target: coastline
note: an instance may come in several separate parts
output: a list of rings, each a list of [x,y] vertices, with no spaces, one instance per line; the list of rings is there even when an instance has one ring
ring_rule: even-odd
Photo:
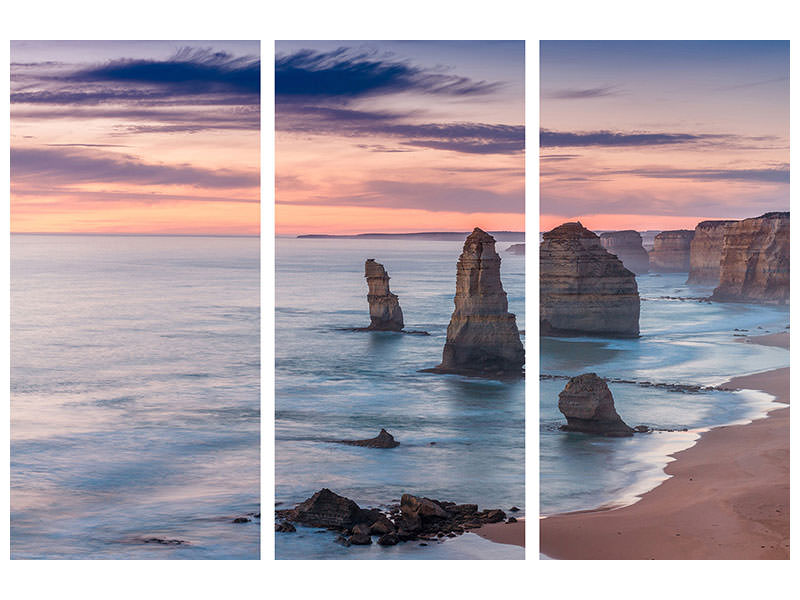
[[[483,538],[495,543],[514,545],[525,548],[525,519],[521,518],[517,521],[512,523],[498,522],[484,525],[477,529],[471,531]]]
[[[766,417],[747,424],[717,427],[703,433],[695,445],[673,455],[675,459],[664,470],[671,477],[641,496],[637,503],[616,509],[599,509],[554,515],[540,520],[540,551],[549,557],[557,559],[789,559],[789,367],[760,373],[733,378],[724,385],[736,389],[757,389],[768,393],[787,406],[771,410]],[[749,338],[749,342],[788,348],[789,333]]]

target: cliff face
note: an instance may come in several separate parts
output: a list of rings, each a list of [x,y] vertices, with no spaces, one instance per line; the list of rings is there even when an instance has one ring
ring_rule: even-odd
[[[371,323],[367,329],[383,331],[401,331],[404,326],[403,316],[397,296],[389,291],[389,277],[383,266],[372,259],[367,259],[365,263],[365,275],[368,285],[368,299]]]
[[[737,222],[732,220],[701,221],[696,227],[690,246],[690,269],[687,284],[712,285],[717,285],[719,281],[720,264],[722,255],[724,233],[727,226]]]
[[[579,222],[564,224],[544,234],[540,249],[540,334],[553,336],[566,335],[604,335],[624,337],[637,337],[639,333],[640,300],[634,274],[615,256],[603,248],[597,235],[585,228]]]
[[[671,231],[664,231],[655,236],[653,250],[650,254],[650,271],[666,273],[673,272],[688,272],[690,264],[690,245],[695,232],[691,230],[673,230]]]
[[[496,252],[494,238],[477,227],[466,239],[457,266],[455,305],[447,331],[447,336],[441,364],[432,371],[439,372],[449,372],[490,376],[521,373],[525,359],[524,352],[514,314],[509,313],[507,298],[500,279],[500,258]]]
[[[626,268],[636,274],[640,274],[647,273],[649,269],[649,255],[643,247],[641,234],[633,230],[624,230],[621,231],[601,233],[600,238],[601,244],[608,252],[617,256]]]
[[[727,227],[724,235],[719,286],[715,289],[711,300],[723,302],[747,302],[773,304],[785,304],[789,303],[790,246],[789,235],[790,229],[788,212],[773,212],[754,218],[742,220]]]

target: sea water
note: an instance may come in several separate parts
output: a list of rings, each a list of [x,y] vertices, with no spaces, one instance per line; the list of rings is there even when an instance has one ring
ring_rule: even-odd
[[[453,303],[457,262],[464,242],[406,240],[296,239],[279,237],[276,241],[275,428],[275,483],[277,508],[291,508],[325,486],[365,507],[384,507],[407,493],[462,503],[477,503],[482,508],[524,508],[524,381],[511,382],[418,372],[440,363]],[[523,548],[488,542],[471,533],[424,547],[412,542],[392,547],[344,548],[334,543],[334,533],[300,526],[297,533],[276,533],[276,557],[280,559],[371,558],[523,558]],[[347,330],[370,325],[363,262],[370,257],[385,266],[403,311],[406,330],[427,331],[429,336]],[[524,331],[524,257],[503,253],[509,242],[496,244],[502,258],[501,275],[511,311],[516,314],[519,328]],[[401,445],[393,449],[374,449],[336,444],[334,440],[372,438],[383,428],[390,432]]]
[[[11,235],[11,557],[16,558],[257,559],[259,555],[259,482],[259,335],[259,239],[253,238],[37,235]],[[247,523],[231,522],[251,514]]]
[[[788,350],[743,342],[746,336],[789,331],[789,307],[703,302],[698,299],[711,295],[712,288],[685,285],[687,273],[673,274],[647,274],[636,277],[641,298],[640,338],[632,339],[542,337],[541,342],[541,374],[571,376],[593,371],[602,377],[620,379],[637,383],[609,383],[618,413],[629,426],[643,425],[660,430],[627,438],[606,438],[558,430],[566,420],[558,410],[558,395],[567,382],[561,378],[540,380],[540,509],[542,515],[630,503],[666,478],[663,468],[671,460],[668,455],[693,445],[707,427],[751,421],[777,406],[770,395],[754,390],[685,392],[671,391],[646,384],[671,384],[715,386],[737,376],[789,366]]]

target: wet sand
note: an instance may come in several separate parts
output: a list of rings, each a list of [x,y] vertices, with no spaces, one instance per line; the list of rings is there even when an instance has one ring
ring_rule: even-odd
[[[618,509],[602,509],[556,515],[540,520],[540,550],[549,557],[560,559],[789,559],[789,410],[788,406],[771,411],[767,417],[748,424],[715,428],[703,434],[695,446],[674,455],[676,459],[664,469],[672,477],[642,496],[640,502]],[[779,402],[789,404],[789,367],[764,373],[734,378],[726,384],[730,388],[763,390],[775,396]],[[772,334],[786,338],[780,342],[788,346],[788,334]],[[772,336],[765,336],[772,346],[777,340]],[[752,338],[752,343],[762,343],[758,338]]]
[[[505,522],[486,524],[472,532],[492,542],[505,544],[516,545],[525,548],[525,519],[520,519],[514,523],[505,523]]]

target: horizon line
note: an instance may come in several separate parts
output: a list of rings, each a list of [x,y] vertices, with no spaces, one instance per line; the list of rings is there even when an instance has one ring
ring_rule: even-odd
[[[110,236],[133,237],[239,237],[260,238],[261,234],[226,234],[204,233],[160,233],[138,232],[26,232],[17,232],[11,231],[9,235],[43,235],[66,236]]]

